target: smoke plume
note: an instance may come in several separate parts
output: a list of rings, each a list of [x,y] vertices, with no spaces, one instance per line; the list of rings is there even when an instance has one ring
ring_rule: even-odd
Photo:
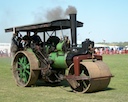
[[[59,19],[65,19],[69,17],[69,14],[76,14],[77,12],[76,8],[73,6],[68,6],[68,8],[66,10],[62,9],[59,5],[58,7],[51,9],[46,10],[46,11],[44,14],[44,10],[41,12],[37,12],[35,16],[35,20],[33,20],[37,23],[38,22],[39,23],[40,22],[44,22],[51,21]]]
[[[66,15],[73,14],[77,14],[77,11],[75,7],[73,6],[68,6],[68,7],[65,12]]]
[[[64,11],[61,7],[57,7],[55,8],[47,11],[47,12],[45,16],[45,18],[48,20],[46,21],[50,21],[60,19],[64,19],[65,17]]]

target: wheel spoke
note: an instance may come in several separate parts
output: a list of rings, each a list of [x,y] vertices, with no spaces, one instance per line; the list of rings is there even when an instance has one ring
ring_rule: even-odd
[[[23,62],[23,57],[18,59],[20,60],[18,61]]]
[[[22,79],[23,78],[23,74],[21,73],[19,73],[19,77]]]
[[[24,55],[23,60],[24,65],[28,64],[27,63],[27,60],[25,56]]]
[[[22,72],[22,68],[17,68],[17,71]]]
[[[25,83],[27,83],[28,79],[29,79],[30,71],[30,65],[26,56],[21,56],[23,57],[19,58],[17,72],[18,70],[19,76],[19,77],[21,80],[22,81]]]
[[[28,64],[30,63],[26,64],[26,69],[30,69],[30,64]]]
[[[26,74],[24,72],[23,75],[23,79],[24,83],[26,83],[28,79]]]
[[[86,80],[80,79],[82,80],[76,80],[77,85],[76,83],[75,85],[72,81],[70,83],[72,84],[70,84],[72,89],[76,92],[85,92],[88,86],[89,82],[90,81]],[[81,65],[80,68],[80,76],[83,77],[87,77],[85,78],[89,77],[88,78],[90,77],[86,68]],[[74,75],[74,68],[72,65],[69,72],[69,75]]]
[[[84,80],[82,80],[84,87],[87,88],[87,85]]]
[[[26,72],[29,76],[30,74],[30,73],[27,69]]]
[[[84,76],[82,77],[86,76],[84,77],[90,77],[85,74],[85,70],[83,69],[81,72],[80,76]],[[82,79],[82,84],[85,89],[87,86],[86,82],[83,80]]]

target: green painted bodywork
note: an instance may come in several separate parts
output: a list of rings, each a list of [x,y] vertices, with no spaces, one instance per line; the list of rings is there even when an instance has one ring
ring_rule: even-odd
[[[26,51],[30,52],[34,52],[33,51],[31,48],[27,48]]]
[[[54,68],[66,69],[68,67],[66,63],[66,55],[68,55],[61,51],[57,51],[59,52],[54,52],[50,53],[49,58],[50,59],[54,62],[51,66]]]
[[[63,46],[65,42],[66,41],[62,41],[58,43],[56,47],[57,50],[59,51],[63,51]]]
[[[66,59],[67,53],[63,51],[63,46],[64,48],[65,41],[60,41],[56,46],[56,50],[55,51],[50,53],[49,56],[49,60],[50,58],[53,62],[52,66],[51,64],[52,68],[66,69],[68,67],[66,63]]]
[[[31,48],[27,48],[26,51],[31,52],[34,54],[36,59],[38,60],[38,59],[35,54]]]
[[[60,68],[60,69],[67,69],[68,66],[67,66],[67,64],[66,64],[66,56],[67,56],[67,53],[66,53],[62,51],[62,47],[63,47],[64,41],[57,44],[57,46],[56,46],[56,51],[55,52],[52,52],[49,55],[49,59],[52,60],[54,63],[51,65],[52,66],[52,68]],[[26,49],[26,51],[28,51],[28,52],[33,52],[34,53],[31,48]],[[38,61],[38,58],[36,57]],[[35,56],[36,56],[36,55]]]

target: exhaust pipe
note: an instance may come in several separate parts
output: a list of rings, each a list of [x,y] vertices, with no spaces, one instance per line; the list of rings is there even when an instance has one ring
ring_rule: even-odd
[[[70,19],[71,33],[71,37],[72,43],[72,47],[77,47],[77,36],[76,31],[77,33],[77,27],[76,14],[68,14],[70,15]]]

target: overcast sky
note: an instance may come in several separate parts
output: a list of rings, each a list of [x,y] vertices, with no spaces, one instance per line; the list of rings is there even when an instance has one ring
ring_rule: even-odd
[[[45,19],[47,12],[51,12],[49,11],[54,10],[57,8],[61,8],[60,12],[65,10],[69,7],[67,6],[72,6],[76,8],[77,12],[77,20],[78,20],[84,23],[84,27],[77,29],[78,40],[84,41],[87,37],[96,42],[103,42],[104,39],[107,42],[121,42],[128,41],[128,0],[1,0],[0,5],[0,43],[7,43],[11,41],[11,38],[12,34],[10,33],[5,33],[4,30],[6,28],[18,26],[22,26],[23,25],[37,23],[42,22],[46,22],[47,19]]]

